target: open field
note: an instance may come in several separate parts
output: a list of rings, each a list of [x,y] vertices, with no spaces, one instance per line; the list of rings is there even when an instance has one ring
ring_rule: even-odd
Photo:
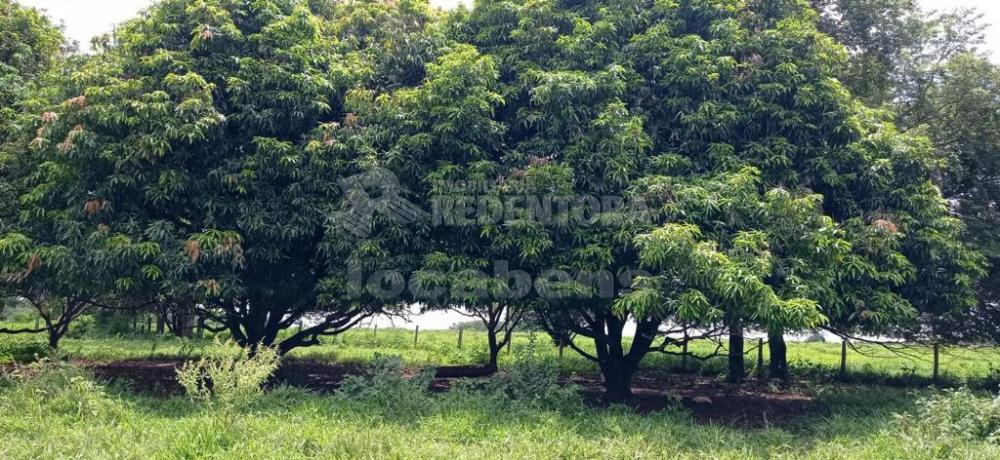
[[[595,407],[591,392],[599,385],[593,365],[567,350],[562,359],[543,335],[518,334],[511,351],[502,353],[501,367],[517,373],[526,352],[533,363],[559,369],[562,386],[509,393],[490,384],[507,378],[435,381],[428,392],[427,381],[414,377],[422,367],[484,361],[485,338],[481,332],[465,331],[460,349],[457,331],[420,331],[415,345],[413,330],[355,330],[315,347],[294,351],[284,375],[268,392],[246,404],[226,409],[184,398],[172,377],[176,363],[201,354],[213,342],[141,335],[112,337],[84,334],[64,341],[58,356],[77,364],[6,365],[8,375],[0,380],[0,458],[451,458],[664,458],[782,458],[848,459],[999,458],[1000,446],[984,439],[940,435],[934,426],[916,425],[898,417],[918,411],[917,400],[934,390],[863,384],[830,383],[839,365],[839,343],[793,343],[789,351],[795,381],[782,389],[755,382],[739,389],[719,383],[723,360],[691,361],[692,370],[681,374],[679,356],[651,356],[636,382],[637,392],[648,405],[636,409]],[[923,384],[929,374],[929,353],[909,349],[907,357],[869,346],[849,355],[852,380]],[[401,356],[408,367],[407,378],[363,382],[361,392],[340,389],[343,374],[317,392],[306,381],[326,372],[359,372],[385,356]],[[946,349],[941,362],[950,379],[986,385],[1000,353],[991,349]],[[38,338],[4,336],[5,350],[22,348]],[[713,400],[714,407],[692,404],[692,395]],[[699,342],[691,351],[708,353],[715,345]],[[150,381],[157,388],[166,381],[167,391],[150,391]],[[993,405],[985,395],[974,397],[982,405]],[[747,359],[753,369],[757,351],[750,351]],[[741,408],[762,414],[735,414]],[[533,394],[529,399],[510,394]]]
[[[458,344],[458,332],[454,330],[419,331],[415,343],[413,330],[395,329],[356,329],[335,337],[325,338],[323,345],[293,350],[290,358],[365,364],[378,355],[401,356],[409,366],[459,365],[486,362],[486,333],[473,330],[464,330],[461,349]],[[113,336],[79,334],[63,341],[60,352],[68,358],[99,362],[138,359],[186,358],[198,355],[203,348],[212,343],[211,339],[186,339],[148,334]],[[857,344],[848,350],[847,367],[849,379],[861,383],[931,384],[932,353],[929,347],[914,346],[903,349],[891,349],[871,344]],[[1000,349],[985,347],[943,347],[940,355],[941,383],[971,385],[984,388],[994,388],[1000,384]],[[841,348],[840,343],[818,342],[789,342],[788,360],[794,376],[822,381],[838,377]],[[725,355],[705,360],[689,359],[686,369],[682,369],[682,358],[676,355],[651,354],[643,362],[643,368],[650,372],[689,372],[712,377],[725,373]],[[544,334],[516,333],[510,352],[501,353],[501,365],[532,339],[539,353],[558,358],[558,350]],[[554,359],[564,372],[594,372],[596,366],[567,348],[561,359]],[[11,352],[4,353],[4,343],[44,343],[43,339],[24,336],[0,336],[0,363],[11,361]],[[717,348],[713,342],[693,342],[689,352],[702,356],[710,355]],[[747,344],[747,365],[751,373],[756,372],[757,361],[756,340]],[[763,355],[766,364],[768,354],[765,345]]]
[[[4,440],[0,450],[2,458],[70,457],[87,458],[483,458],[494,455],[509,458],[660,458],[667,451],[675,458],[735,458],[795,457],[828,458],[884,458],[890,453],[902,455],[885,411],[906,406],[897,393],[882,394],[876,410],[870,402],[842,401],[831,395],[830,403],[843,405],[837,412],[855,414],[823,419],[801,427],[765,429],[745,432],[720,426],[699,426],[683,413],[672,411],[640,416],[622,409],[599,410],[572,403],[549,408],[511,403],[501,398],[454,391],[439,395],[410,394],[406,401],[356,400],[317,395],[288,388],[273,391],[229,418],[178,397],[163,400],[138,396],[93,385],[88,379],[63,372],[4,389],[0,397],[0,427]],[[958,450],[990,459],[989,453],[957,445]],[[915,448],[911,458],[928,457]]]
[[[723,423],[700,423],[681,406],[640,414],[625,408],[596,408],[582,403],[570,393],[543,394],[537,399],[513,399],[504,393],[458,385],[445,392],[430,392],[405,380],[369,385],[374,391],[320,394],[282,385],[246,405],[226,410],[178,396],[161,397],[138,394],[119,384],[107,386],[77,367],[51,366],[23,369],[0,382],[0,457],[9,459],[32,458],[408,458],[449,459],[498,457],[507,458],[662,458],[668,452],[671,458],[813,458],[817,459],[952,458],[989,459],[1000,455],[999,446],[980,440],[942,436],[897,420],[895,414],[913,411],[915,394],[904,390],[872,387],[803,388],[796,390],[814,397],[814,412],[773,424],[751,428]]]

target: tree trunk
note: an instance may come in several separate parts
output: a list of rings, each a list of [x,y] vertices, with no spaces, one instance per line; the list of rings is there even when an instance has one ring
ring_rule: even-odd
[[[191,317],[187,312],[175,312],[172,317],[171,325],[171,330],[176,337],[182,338],[191,337],[192,328]]]
[[[598,350],[599,366],[602,371],[606,387],[603,399],[606,404],[622,404],[627,403],[631,400],[632,392],[631,386],[633,377],[642,359],[649,353],[650,347],[656,335],[660,322],[652,321],[639,321],[629,350],[626,354],[622,345],[623,333],[626,321],[609,312],[602,320],[594,323],[595,340]]]
[[[768,337],[769,361],[769,378],[774,379],[786,380],[788,376],[787,351],[787,345],[784,339],[782,330],[778,330],[769,332]]]
[[[487,367],[491,373],[495,373],[498,369],[498,359],[506,340],[510,337],[506,332],[503,338],[499,336],[503,328],[499,320],[501,312],[490,312],[488,319],[484,319],[483,323],[486,327],[487,335],[489,358]]]
[[[598,308],[597,311],[581,309],[580,317],[574,317],[570,315],[547,317],[545,311],[539,311],[539,316],[546,331],[550,333],[558,344],[567,346],[585,358],[596,363],[601,371],[605,386],[605,392],[601,399],[607,404],[628,403],[632,395],[631,386],[633,377],[641,361],[651,350],[652,344],[658,334],[661,321],[647,318],[637,320],[635,335],[627,352],[622,342],[626,319],[619,317],[608,309]],[[594,341],[596,353],[592,354],[574,343],[573,336],[588,337]]]
[[[487,327],[489,355],[488,367],[495,373],[498,368],[498,357],[502,349],[497,338],[497,332],[495,328]]]
[[[163,335],[165,332],[165,327],[166,323],[164,314],[161,313],[156,315],[156,335]]]
[[[630,401],[632,394],[631,385],[633,373],[624,367],[622,362],[610,362],[601,368],[604,376],[606,390],[603,399],[606,404],[624,404]]]
[[[486,329],[487,335],[489,359],[486,368],[490,373],[495,373],[498,369],[498,363],[499,355],[505,346],[509,347],[512,340],[512,333],[514,325],[520,321],[521,314],[519,313],[512,317],[510,308],[495,304],[476,311],[477,315]],[[459,349],[462,345],[462,330],[459,329]]]
[[[728,381],[731,383],[739,383],[745,381],[744,339],[741,321],[738,319],[730,321],[728,359]]]
[[[59,331],[57,326],[50,326],[47,328],[48,346],[54,350],[58,349],[58,345],[62,335]]]

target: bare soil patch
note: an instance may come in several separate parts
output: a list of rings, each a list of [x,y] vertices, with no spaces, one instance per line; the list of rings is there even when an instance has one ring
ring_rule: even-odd
[[[670,375],[653,377],[637,376],[633,383],[633,397],[628,405],[637,412],[646,413],[681,406],[688,410],[698,422],[753,428],[788,425],[803,417],[821,415],[825,410],[808,394],[800,391],[773,387],[764,382],[750,381],[740,384],[731,384],[716,379],[692,375]],[[576,375],[569,380],[581,388],[584,397],[590,404],[600,405],[604,389],[600,375]]]

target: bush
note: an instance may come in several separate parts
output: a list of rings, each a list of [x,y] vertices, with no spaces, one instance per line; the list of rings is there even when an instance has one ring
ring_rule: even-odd
[[[52,355],[53,351],[48,345],[46,341],[35,336],[27,335],[0,335],[0,363],[10,362],[25,363],[33,362]]]
[[[65,335],[65,338],[76,339],[81,339],[88,335],[97,328],[100,324],[94,316],[90,315],[84,315],[75,319],[71,324],[69,329]]]
[[[938,439],[944,442],[951,440],[983,440],[996,443],[1000,440],[1000,398],[990,398],[978,396],[966,387],[952,390],[946,390],[941,393],[922,397],[917,400],[917,413],[898,416],[898,420],[905,430],[912,432],[924,439]]]
[[[103,386],[94,382],[92,376],[86,371],[74,365],[45,359],[25,366],[17,366],[10,372],[0,377],[0,392],[9,391],[5,399],[7,407],[0,405],[0,412],[25,410],[82,420],[88,420],[95,417],[107,417],[115,415],[116,409],[113,400],[108,397]],[[29,403],[33,407],[17,407],[12,405]]]
[[[427,389],[433,377],[433,369],[426,369],[414,376],[407,376],[403,359],[398,356],[386,356],[376,354],[373,364],[367,373],[360,375],[352,375],[345,378],[335,396],[343,400],[376,405],[389,414],[423,414],[433,403]]]
[[[575,387],[561,385],[559,381],[559,367],[555,359],[541,352],[538,337],[530,333],[527,344],[515,348],[515,360],[505,367],[505,371],[492,381],[492,390],[502,392],[508,399],[531,404],[562,404],[579,401]]]
[[[266,381],[277,369],[280,362],[280,356],[276,349],[262,346],[258,347],[255,354],[251,355],[249,351],[230,342],[223,344],[217,342],[212,346],[207,348],[203,357],[197,361],[189,361],[176,371],[178,381],[192,401],[218,402],[227,407],[245,404],[260,394]]]

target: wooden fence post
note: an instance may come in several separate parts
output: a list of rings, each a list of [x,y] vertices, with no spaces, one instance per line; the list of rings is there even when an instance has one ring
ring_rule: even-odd
[[[845,378],[847,373],[846,366],[848,339],[846,338],[842,338],[841,356],[840,371],[840,377]]]
[[[682,357],[681,370],[686,371],[688,367],[688,347],[689,337],[687,327],[685,324],[684,326],[682,350]]]
[[[416,346],[418,341],[419,329],[419,325],[417,325],[415,326],[414,337],[414,346]]]
[[[764,372],[764,368],[763,351],[764,342],[763,338],[758,338],[757,359],[757,371],[759,376],[763,376]]]
[[[458,349],[462,349],[463,343],[463,334],[464,328],[460,326],[458,332]]]

